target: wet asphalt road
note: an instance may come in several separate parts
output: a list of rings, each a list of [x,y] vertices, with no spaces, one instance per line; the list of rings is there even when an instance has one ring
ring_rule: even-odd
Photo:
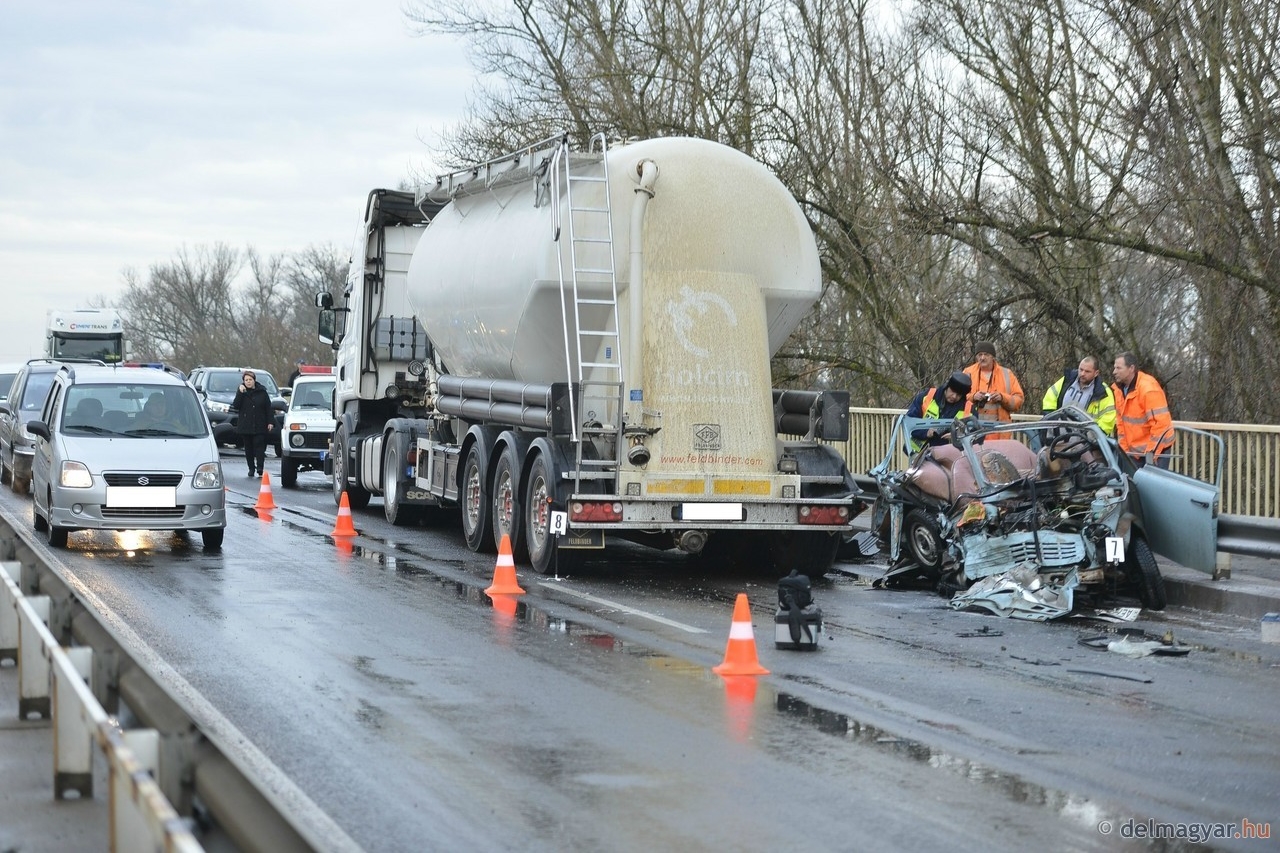
[[[203,554],[198,540],[158,534],[73,534],[63,563],[368,851],[456,848],[590,850],[689,849],[1024,849],[1053,838],[1055,849],[1147,849],[1118,834],[1126,820],[1268,822],[1280,829],[1280,754],[1274,710],[1280,691],[1280,649],[1258,643],[1253,624],[1185,610],[1146,615],[1136,626],[1158,635],[1171,630],[1191,654],[1133,660],[1077,644],[1106,627],[1096,622],[1023,623],[953,612],[928,591],[876,591],[848,572],[879,573],[877,565],[850,566],[814,591],[828,624],[817,653],[778,651],[772,643],[776,577],[732,577],[696,567],[684,557],[613,548],[580,575],[557,580],[519,571],[527,595],[500,608],[481,592],[492,580],[494,557],[471,554],[454,527],[399,529],[384,524],[377,506],[354,516],[361,533],[348,551],[329,538],[335,511],[327,480],[304,472],[297,490],[272,489],[278,509],[265,519],[251,509],[260,489],[227,453],[232,517],[222,554]],[[723,659],[735,594],[751,596],[757,651],[770,676],[726,681],[709,670]],[[0,499],[7,513],[30,515],[29,504],[5,490]],[[1247,842],[1221,841],[1218,847],[1252,849]]]

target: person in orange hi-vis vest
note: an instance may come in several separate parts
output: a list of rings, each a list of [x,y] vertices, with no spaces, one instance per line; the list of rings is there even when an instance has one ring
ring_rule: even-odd
[[[1012,413],[1019,411],[1024,403],[1024,393],[1019,380],[1012,370],[997,363],[995,345],[989,341],[979,341],[975,346],[975,362],[963,370],[970,378],[973,385],[968,398],[973,403],[973,414],[983,421],[993,421],[1010,422]],[[1010,438],[1009,432],[988,435],[992,439]]]
[[[1115,381],[1112,385],[1116,409],[1116,435],[1120,448],[1140,465],[1153,461],[1160,468],[1169,468],[1170,458],[1169,451],[1174,441],[1173,423],[1165,391],[1154,377],[1139,370],[1135,353],[1125,352],[1116,356],[1113,367]]]

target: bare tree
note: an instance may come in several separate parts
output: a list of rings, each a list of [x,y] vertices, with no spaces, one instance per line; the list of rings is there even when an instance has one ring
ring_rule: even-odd
[[[232,300],[233,284],[243,265],[241,253],[219,242],[210,247],[180,248],[171,262],[151,266],[146,280],[133,268],[124,272],[126,289],[117,306],[125,313],[135,354],[139,358],[172,361],[183,359],[190,361],[182,367],[215,362],[224,349],[220,340],[238,331]]]
[[[348,263],[331,247],[311,247],[294,256],[262,256],[250,246],[241,252],[220,243],[209,247],[181,248],[171,262],[152,265],[145,280],[134,270],[125,270],[126,292],[116,305],[126,314],[132,348],[137,359],[169,361],[186,370],[199,365],[253,366],[271,371],[280,381],[287,376],[300,356],[314,363],[329,363],[332,354],[319,345],[316,334],[314,296],[317,292],[340,292],[346,278]]]
[[[293,256],[284,272],[283,317],[286,318],[290,350],[294,359],[305,358],[310,364],[327,364],[333,361],[332,351],[319,343],[317,335],[317,313],[315,298],[317,294],[328,293],[337,302],[346,284],[350,263],[349,259],[332,244],[310,246]]]
[[[1175,410],[1181,417],[1272,418],[1280,414],[1275,396],[1255,393],[1256,378],[1280,359],[1280,280],[1276,265],[1279,185],[1275,174],[1280,118],[1280,8],[1271,0],[1193,0],[1175,5],[1144,0],[933,0],[911,6],[901,22],[883,16],[883,4],[843,0],[654,0],[648,3],[558,4],[537,0],[487,7],[451,0],[411,6],[410,18],[423,29],[467,37],[487,85],[448,141],[448,155],[458,162],[479,160],[566,128],[580,140],[600,128],[622,135],[692,134],[731,144],[769,164],[801,200],[818,237],[828,289],[774,366],[791,381],[851,386],[858,401],[900,404],[911,391],[969,358],[974,339],[997,339],[1033,399],[1082,355],[1136,350],[1146,367],[1169,382]]]

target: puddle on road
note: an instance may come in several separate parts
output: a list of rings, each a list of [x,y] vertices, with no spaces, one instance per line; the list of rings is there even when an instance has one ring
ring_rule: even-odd
[[[319,534],[338,545],[340,554],[404,576],[428,579],[456,599],[492,609],[500,630],[508,630],[517,623],[547,633],[573,636],[592,649],[645,659],[649,666],[712,685],[724,691],[727,730],[735,740],[746,741],[758,727],[754,715],[764,709],[772,709],[778,718],[810,728],[824,735],[918,763],[997,793],[1009,801],[1049,809],[1064,819],[1092,829],[1105,820],[1117,822],[1141,816],[1115,814],[1087,797],[1033,783],[1019,776],[860,721],[850,715],[818,706],[793,694],[776,690],[756,677],[723,677],[712,675],[708,667],[625,640],[591,626],[551,614],[520,596],[486,594],[482,585],[446,576],[417,559],[368,548],[347,538]],[[463,562],[438,561],[464,572]],[[315,530],[286,522],[292,527],[316,536]],[[361,719],[365,725],[378,725],[377,719]],[[1185,849],[1176,843],[1161,850]],[[383,542],[383,547],[397,547],[394,543]]]

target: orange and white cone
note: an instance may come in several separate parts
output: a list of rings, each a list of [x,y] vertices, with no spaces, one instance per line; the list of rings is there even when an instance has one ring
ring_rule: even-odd
[[[344,489],[341,495],[334,529],[330,532],[330,536],[354,536],[358,534],[353,525],[352,516],[347,493]]]
[[[765,669],[758,660],[748,599],[745,594],[739,593],[736,600],[729,638],[723,663],[713,668],[713,672],[725,676],[743,676],[768,674],[769,670]]]
[[[510,540],[508,534],[503,534],[500,543],[499,552],[493,581],[490,587],[485,589],[485,593],[491,596],[496,595],[508,595],[523,594],[527,591],[520,587],[518,583]]]
[[[258,500],[254,507],[255,510],[272,510],[276,508],[271,490],[269,473],[263,472]]]

